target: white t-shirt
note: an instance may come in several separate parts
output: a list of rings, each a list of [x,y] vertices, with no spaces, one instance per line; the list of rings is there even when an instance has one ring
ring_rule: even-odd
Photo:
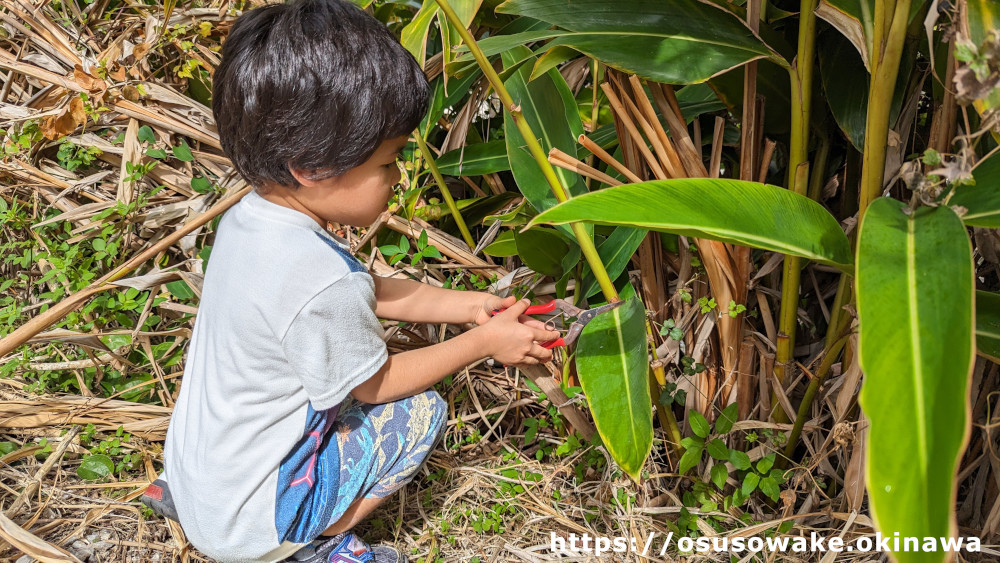
[[[190,345],[181,388],[168,431],[164,454],[166,478],[184,531],[194,546],[219,561],[271,561],[286,557],[330,525],[340,469],[336,440],[326,440],[338,407],[352,389],[375,374],[388,359],[381,326],[375,316],[374,280],[345,246],[306,215],[272,203],[252,191],[222,217],[207,268],[200,306]]]

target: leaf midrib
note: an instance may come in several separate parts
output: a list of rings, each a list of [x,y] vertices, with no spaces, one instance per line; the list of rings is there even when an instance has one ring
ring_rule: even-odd
[[[618,222],[588,221],[588,222],[605,225],[625,225],[653,230],[669,231],[671,229],[700,232],[712,235],[725,236],[733,240],[749,242],[763,241],[771,243],[773,249],[792,251],[783,253],[802,256],[815,261],[829,261],[841,264],[850,264],[840,262],[831,256],[827,256],[810,251],[772,239],[761,237],[736,236],[746,234],[743,232],[724,229],[701,229],[673,224],[659,223],[632,222],[628,223]],[[573,222],[568,220],[559,220],[556,224],[567,224]]]
[[[914,364],[913,374],[915,395],[918,446],[917,457],[921,473],[925,481],[928,471],[926,421],[924,398],[924,382],[922,350],[919,327],[919,317],[916,272],[916,251],[915,234],[916,222],[914,217],[907,217],[906,251],[907,261],[906,268],[910,338]]]
[[[622,307],[618,307],[611,312],[614,314],[619,350],[619,358],[621,361],[624,378],[629,416],[629,420],[633,422],[629,426],[632,436],[632,444],[633,449],[637,443],[638,437],[636,433],[637,427],[635,423],[635,415],[633,401],[631,400],[632,394],[631,381],[628,376],[629,372],[626,359],[625,348],[620,311]]]

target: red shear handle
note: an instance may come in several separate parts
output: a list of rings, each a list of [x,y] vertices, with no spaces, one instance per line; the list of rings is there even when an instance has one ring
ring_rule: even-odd
[[[530,305],[523,314],[528,315],[533,315],[547,313],[554,311],[556,307],[556,300],[551,300],[550,302],[540,305]],[[495,315],[506,310],[508,308],[503,308],[501,309],[495,310],[491,313]]]
[[[548,349],[552,349],[556,347],[566,346],[564,340],[561,336],[559,339],[539,344],[544,348]]]

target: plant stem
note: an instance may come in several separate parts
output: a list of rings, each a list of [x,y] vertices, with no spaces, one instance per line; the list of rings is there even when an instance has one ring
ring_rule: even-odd
[[[776,463],[779,467],[783,468],[793,455],[806,419],[811,408],[814,398],[829,372],[834,362],[847,342],[849,335],[843,335],[824,351],[824,358],[814,377],[810,382],[798,410],[797,416],[785,447],[784,456]]]
[[[808,188],[808,146],[816,30],[816,5],[818,0],[801,0],[797,56],[789,69],[791,85],[791,129],[789,149],[788,184],[790,189],[797,194],[806,195]],[[783,264],[782,291],[779,324],[779,337],[774,369],[777,380],[783,385],[787,378],[786,368],[790,365],[794,349],[802,258],[786,256]],[[791,413],[785,413],[773,395],[772,404],[776,406],[772,417],[779,423],[787,422]]]
[[[416,131],[414,135],[417,141],[418,146],[427,163],[430,170],[449,209],[464,240],[471,250],[475,248],[476,244],[469,231],[460,212],[457,207],[453,198],[437,165],[420,132]]]
[[[568,192],[561,182],[530,126],[525,120],[520,110],[504,86],[502,81],[468,30],[462,23],[447,0],[435,0],[449,21],[460,35],[494,89],[506,110],[510,113],[524,140],[530,153],[538,165],[557,200],[561,203],[569,199]],[[596,249],[593,238],[587,233],[583,223],[571,223],[571,227],[576,237],[581,250],[598,282],[606,299],[610,302],[619,301],[619,296]]]
[[[679,458],[685,452],[681,442],[681,433],[675,416],[671,408],[665,407],[659,402],[659,393],[656,393],[653,398],[661,424],[668,434],[668,441]],[[657,392],[662,392],[665,381],[664,364],[658,360],[651,319],[647,316],[646,320],[647,340],[651,353],[652,361],[650,365],[651,371],[651,383],[656,383],[652,386]]]
[[[905,39],[911,0],[897,0],[894,13],[889,13],[884,7],[881,24],[887,35],[875,37],[871,63],[872,76],[870,85],[860,191],[859,196],[859,226],[869,204],[881,193],[883,186],[890,112]],[[879,10],[876,6],[876,25],[879,24]],[[884,21],[891,16],[891,25]],[[879,47],[884,44],[884,51]]]

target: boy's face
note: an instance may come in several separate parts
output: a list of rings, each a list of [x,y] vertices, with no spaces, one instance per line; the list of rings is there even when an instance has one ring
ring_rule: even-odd
[[[297,189],[277,186],[263,194],[264,199],[300,211],[311,217],[324,227],[328,221],[355,226],[368,226],[387,208],[387,204],[393,195],[393,188],[400,180],[400,172],[396,162],[400,152],[407,143],[408,136],[401,136],[383,142],[366,162],[349,170],[340,176],[318,180],[311,180],[303,176],[302,171],[292,169],[292,173],[300,185]]]

